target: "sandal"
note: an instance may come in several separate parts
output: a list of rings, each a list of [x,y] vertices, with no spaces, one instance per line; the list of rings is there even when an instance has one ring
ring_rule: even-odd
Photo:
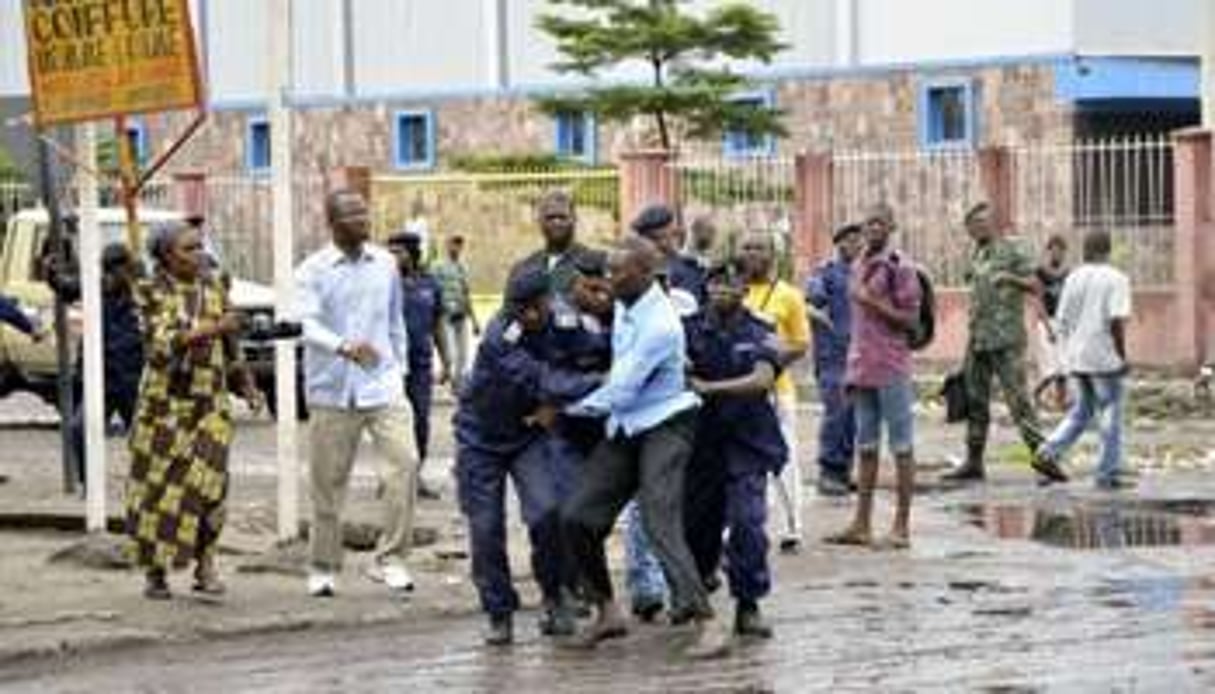
[[[194,592],[214,596],[223,595],[226,591],[226,586],[219,578],[217,572],[213,570],[204,570],[200,569],[195,572],[194,576],[195,580],[192,588]]]
[[[876,551],[898,551],[910,549],[911,544],[908,537],[890,534],[885,536],[871,545],[872,549]]]
[[[828,545],[847,546],[868,546],[872,543],[869,533],[862,533],[852,528],[849,528],[840,532],[828,535],[823,538],[823,542]]]

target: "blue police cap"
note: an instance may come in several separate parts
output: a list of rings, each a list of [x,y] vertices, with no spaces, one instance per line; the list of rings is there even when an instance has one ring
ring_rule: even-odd
[[[634,231],[640,235],[648,237],[654,233],[666,227],[675,221],[675,215],[669,206],[660,203],[648,206],[632,221],[631,226]]]
[[[504,300],[509,305],[524,305],[546,295],[550,292],[550,283],[547,273],[538,270],[524,269],[511,276],[508,280]]]

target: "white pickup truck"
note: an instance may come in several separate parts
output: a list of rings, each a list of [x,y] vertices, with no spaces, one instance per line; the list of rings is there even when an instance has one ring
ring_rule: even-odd
[[[17,300],[28,311],[35,313],[44,325],[52,325],[55,295],[43,274],[41,259],[49,232],[49,217],[45,208],[30,208],[18,212],[10,217],[0,239],[0,292]],[[19,389],[33,392],[52,404],[57,402],[57,353],[53,332],[49,339],[36,340],[8,325],[0,325],[0,396]],[[233,278],[230,299],[234,308],[246,314],[251,322],[258,313],[272,320],[274,312],[274,293],[270,287]],[[272,407],[274,402],[274,349],[272,343],[245,341],[241,345],[244,356]],[[126,237],[126,214],[121,208],[101,208],[98,213],[105,244],[124,241]],[[178,212],[142,208],[138,214],[145,231],[151,224],[182,220]],[[69,308],[69,324],[75,326],[69,347],[74,351],[79,341],[80,306],[74,305]],[[76,246],[76,238],[68,238],[74,250]]]

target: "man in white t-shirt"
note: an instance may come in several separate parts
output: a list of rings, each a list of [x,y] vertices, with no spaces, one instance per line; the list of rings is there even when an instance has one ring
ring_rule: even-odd
[[[1105,418],[1100,427],[1102,443],[1096,478],[1097,488],[1117,489],[1129,486],[1122,465],[1123,414],[1125,395],[1125,379],[1128,369],[1125,342],[1125,326],[1131,314],[1131,287],[1127,275],[1110,265],[1111,241],[1108,232],[1096,231],[1087,235],[1084,241],[1084,263],[1066,278],[1056,313],[1059,336],[1063,346],[1065,364],[1075,390],[1074,403],[1066,416],[1039,450],[1039,457],[1056,463],[1076,442],[1094,417]]]

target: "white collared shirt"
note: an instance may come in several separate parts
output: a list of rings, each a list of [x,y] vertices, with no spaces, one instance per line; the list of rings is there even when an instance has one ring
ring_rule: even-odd
[[[365,244],[359,257],[352,258],[330,243],[306,259],[296,270],[297,316],[304,327],[305,371],[308,405],[355,409],[369,409],[387,406],[398,406],[404,403],[403,377],[407,372],[408,339],[403,314],[403,302],[397,265],[391,254],[377,246]],[[368,342],[380,356],[378,364],[365,369],[338,354],[341,346],[360,341]]]

